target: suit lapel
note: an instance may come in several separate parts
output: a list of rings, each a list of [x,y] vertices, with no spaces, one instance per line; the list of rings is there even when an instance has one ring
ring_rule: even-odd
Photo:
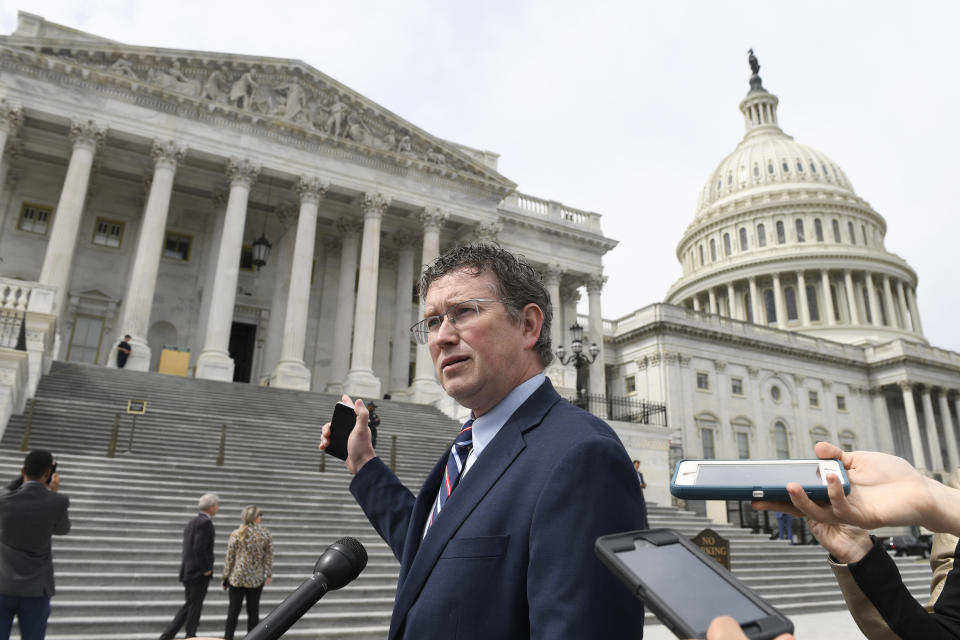
[[[538,425],[546,413],[560,398],[548,378],[510,417],[458,485],[412,558],[406,574],[401,576],[391,622],[390,638],[395,638],[410,608],[415,601],[449,540],[454,536],[464,521],[525,448],[524,433]],[[442,457],[424,485],[424,489],[430,489],[430,501],[426,500],[423,490],[414,508],[412,535],[421,533],[439,486],[440,476],[450,452]],[[408,556],[405,549],[404,560]]]

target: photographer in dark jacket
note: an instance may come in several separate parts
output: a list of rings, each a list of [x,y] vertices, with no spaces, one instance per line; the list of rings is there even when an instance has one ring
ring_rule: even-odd
[[[219,498],[214,494],[205,494],[199,499],[198,506],[200,513],[188,523],[184,530],[183,539],[182,559],[179,578],[184,585],[185,593],[185,603],[177,613],[172,621],[160,636],[160,640],[171,640],[185,624],[186,638],[195,637],[198,628],[202,606],[213,571],[215,530],[212,521],[219,509]]]
[[[51,608],[50,599],[55,593],[51,543],[52,534],[61,535],[69,532],[71,525],[68,514],[69,498],[58,493],[60,479],[51,452],[36,449],[26,456],[22,469],[22,482],[14,481],[8,485],[10,492],[0,497],[0,640],[9,640],[14,616],[18,619],[22,640],[43,640]]]

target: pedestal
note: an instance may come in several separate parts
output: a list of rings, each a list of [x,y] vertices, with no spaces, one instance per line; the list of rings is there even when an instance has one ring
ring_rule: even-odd
[[[352,369],[348,374],[343,386],[343,393],[347,394],[353,399],[361,398],[367,400],[369,399],[380,398],[381,390],[381,382],[374,374],[372,370],[356,369]]]
[[[234,362],[227,352],[211,350],[205,350],[200,355],[197,360],[195,367],[195,377],[199,378],[231,382],[233,381],[234,367]]]
[[[294,360],[282,360],[279,361],[270,377],[270,386],[279,388],[309,391],[311,387],[311,374],[303,362]]]

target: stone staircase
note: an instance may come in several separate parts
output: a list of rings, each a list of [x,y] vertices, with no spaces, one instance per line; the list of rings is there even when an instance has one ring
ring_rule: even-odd
[[[339,638],[381,640],[386,637],[399,565],[347,491],[350,477],[340,462],[329,457],[323,467],[317,446],[320,425],[329,419],[336,396],[166,376],[57,362],[41,382],[32,415],[30,448],[48,448],[58,454],[63,492],[71,497],[72,533],[54,539],[57,590],[47,636],[51,640],[136,640],[156,638],[182,602],[182,586],[177,582],[182,528],[195,512],[196,499],[208,490],[221,496],[221,511],[215,519],[217,529],[215,578],[204,605],[200,634],[220,637],[228,603],[217,582],[229,532],[239,525],[239,513],[246,504],[260,504],[275,544],[274,582],[262,593],[261,616],[265,615],[306,578],[326,546],[345,534],[359,538],[371,557],[365,572],[343,590],[330,593],[284,636],[291,638]],[[786,614],[844,608],[842,600],[820,547],[793,547],[680,510],[650,504],[650,526],[675,528],[691,536],[708,526],[730,540],[733,571]],[[395,435],[397,472],[407,485],[416,488],[456,433],[457,425],[443,414],[421,405],[377,400],[382,420],[378,450],[386,460]],[[0,479],[16,476],[24,455],[19,449],[27,417],[14,416],[0,444]],[[924,600],[931,573],[927,563],[896,559],[912,591]],[[130,451],[132,419],[125,412],[127,399],[147,400],[147,413],[137,418]],[[121,414],[116,458],[105,457],[116,414]],[[227,425],[224,465],[216,466],[223,423]],[[241,614],[238,635],[245,631],[245,614]]]

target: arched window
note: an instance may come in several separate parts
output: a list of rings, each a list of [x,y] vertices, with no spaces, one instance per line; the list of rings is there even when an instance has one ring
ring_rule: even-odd
[[[717,260],[717,255],[715,239],[711,238],[709,242],[710,246],[711,261],[714,262]]]
[[[795,220],[795,224],[797,239],[798,242],[805,242],[805,238],[804,223],[802,219],[799,218]]]
[[[745,228],[739,228],[740,248],[741,251],[746,251],[748,248],[748,239],[747,232]]]
[[[777,323],[775,298],[774,293],[771,288],[764,291],[764,303],[768,324],[772,324]]]
[[[799,160],[798,159],[796,164],[798,172],[802,173],[804,170],[804,168],[802,162]]]
[[[806,285],[806,291],[810,321],[815,322],[820,320],[815,286],[811,285]]]
[[[760,170],[758,165],[755,164],[753,168],[753,174],[755,178],[759,178],[760,174]]]
[[[834,242],[839,244],[841,241],[841,236],[839,224],[838,220],[834,219],[832,222],[832,227]]]
[[[765,227],[763,223],[757,224],[757,230],[758,246],[761,247],[767,246],[766,245]]]
[[[811,450],[818,442],[825,441],[831,441],[828,430],[822,426],[816,426],[810,430],[811,442]]]
[[[815,227],[815,236],[817,242],[823,242],[824,240],[822,224],[820,219],[816,218],[814,221]]]
[[[730,256],[732,252],[730,237],[729,233],[725,232],[723,235],[724,253],[725,256]]]
[[[731,170],[728,174],[728,185],[732,185],[733,181],[733,173]]]
[[[849,430],[843,430],[838,435],[839,447],[846,452],[851,452],[857,449],[857,437],[855,433]]]
[[[704,248],[702,244],[701,243],[698,247],[699,251],[699,260],[700,266],[704,266],[705,262],[704,253]]]
[[[784,225],[782,221],[776,221],[776,228],[777,238],[778,244],[785,244],[785,232]]]
[[[797,311],[796,296],[794,287],[785,287],[784,294],[787,317],[787,321],[796,321],[798,318]]]
[[[782,168],[784,173],[788,173],[790,172],[790,168],[788,163],[784,160],[783,162],[782,160]]]
[[[754,323],[752,300],[751,296],[748,291],[744,296],[744,307],[746,310],[746,320],[750,323]]]
[[[777,421],[774,426],[774,442],[777,459],[790,459],[787,429],[786,426],[782,421]]]
[[[769,160],[767,170],[768,168],[768,174],[772,176],[775,172],[774,165],[772,161],[770,161]]]
[[[814,162],[812,160],[809,164],[811,172],[814,174],[818,173],[817,172],[816,166]]]
[[[851,245],[856,245],[856,239],[854,230],[854,226],[852,221],[848,221],[848,232]]]
[[[862,224],[861,227],[862,240],[864,245],[868,246],[867,232],[866,231],[865,225]]]
[[[712,414],[699,414],[695,419],[701,440],[702,452],[702,457],[707,459],[716,458],[715,439],[716,432],[719,422]]]

